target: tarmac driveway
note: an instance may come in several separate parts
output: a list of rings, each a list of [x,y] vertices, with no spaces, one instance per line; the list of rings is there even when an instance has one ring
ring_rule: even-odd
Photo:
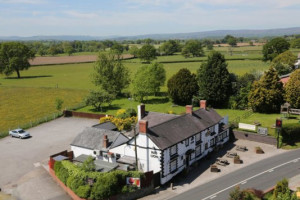
[[[26,174],[46,163],[50,155],[70,148],[70,144],[76,135],[85,128],[97,123],[99,120],[80,118],[60,118],[27,130],[33,136],[27,139],[23,139],[7,137],[0,140],[0,188],[5,189],[5,188],[14,187],[20,178]]]

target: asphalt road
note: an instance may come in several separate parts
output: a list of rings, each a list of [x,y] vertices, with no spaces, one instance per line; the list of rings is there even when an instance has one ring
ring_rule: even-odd
[[[276,184],[280,180],[284,178],[290,178],[296,175],[300,174],[300,149],[296,150],[290,151],[264,160],[248,166],[239,170],[194,188],[179,195],[170,199],[175,200],[189,199],[193,200],[195,199],[210,200],[210,199],[217,200],[224,200],[228,199],[230,191],[232,191],[236,185],[240,185],[241,189],[248,188],[254,188],[262,190],[266,190],[270,188]]]
[[[60,118],[47,123],[42,124],[28,130],[32,136],[31,138],[23,139],[7,137],[0,140],[0,188],[8,184],[13,184],[24,175],[28,173],[40,165],[40,162],[49,159],[49,156],[53,154],[70,148],[70,144],[76,135],[82,131],[86,127],[96,124],[99,120],[95,120],[80,118]]]

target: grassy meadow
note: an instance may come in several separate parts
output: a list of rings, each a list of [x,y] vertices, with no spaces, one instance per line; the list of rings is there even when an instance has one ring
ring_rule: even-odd
[[[46,116],[56,112],[55,105],[55,99],[60,98],[64,100],[63,108],[68,107],[72,107],[80,103],[87,94],[89,90],[96,88],[91,81],[91,75],[93,72],[94,63],[83,63],[79,64],[72,64],[33,66],[25,71],[21,71],[21,79],[17,79],[14,73],[8,78],[0,74],[0,119],[0,133],[7,130]],[[232,48],[232,56],[227,47],[215,47],[214,49],[222,52],[227,60],[229,71],[238,75],[242,75],[253,70],[262,71],[268,70],[270,63],[261,62],[261,46],[255,46],[251,47],[238,47]],[[172,56],[160,56],[154,61],[163,63],[167,73],[167,80],[182,68],[186,68],[195,73],[202,63],[208,57],[192,58],[185,58],[179,54]],[[174,106],[167,97],[149,97],[145,103],[148,110],[167,113],[172,112],[178,114],[185,112],[185,108],[180,106]],[[114,115],[119,108],[136,108],[139,103],[127,98],[113,100],[111,108],[104,107],[102,112]],[[255,113],[242,122],[250,123],[259,118],[263,120],[262,125],[270,128],[279,115],[258,115]],[[128,68],[131,73],[131,78],[134,79],[134,74],[138,68],[144,65],[139,59],[131,59],[129,60],[124,60],[124,65]],[[217,110],[222,115],[229,115],[230,120],[238,116],[243,114],[245,111],[224,110]],[[79,111],[92,112],[96,112],[89,106],[79,109]],[[162,92],[167,92],[166,84],[161,89]],[[87,53],[79,53],[79,55],[87,55]]]

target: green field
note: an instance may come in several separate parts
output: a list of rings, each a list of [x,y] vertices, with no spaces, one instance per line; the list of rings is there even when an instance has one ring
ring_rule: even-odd
[[[87,91],[83,90],[60,89],[48,88],[33,88],[11,87],[0,87],[0,133],[5,132],[10,129],[16,128],[23,125],[27,123],[33,123],[38,120],[46,116],[52,115],[58,112],[56,109],[55,102],[56,98],[60,98],[64,101],[62,109],[72,107],[82,102],[82,98],[87,94]]]
[[[0,118],[2,119],[0,123],[0,132],[6,131],[10,128],[16,127],[34,120],[50,115],[55,112],[55,99],[60,98],[64,100],[63,108],[74,106],[81,102],[91,89],[96,89],[91,80],[91,75],[93,72],[94,63],[85,63],[83,64],[70,64],[42,66],[35,66],[26,71],[21,71],[21,79],[17,79],[15,74],[7,78],[0,74]],[[228,47],[217,47],[214,49],[222,52],[228,60],[228,68],[230,72],[240,75],[253,70],[262,71],[268,70],[270,63],[261,62],[261,47],[237,47],[232,49],[232,57],[228,51]],[[192,58],[185,58],[179,54],[172,56],[162,56],[158,57],[157,62],[162,62],[167,72],[167,80],[181,68],[187,68],[195,73],[202,63],[208,57]],[[180,106],[174,107],[167,97],[150,97],[145,101],[148,110],[167,113],[171,111],[177,114],[185,113],[185,108]],[[136,108],[138,102],[131,101],[126,98],[114,100],[110,108],[104,108],[102,112],[109,114],[115,114],[116,110],[122,108]],[[277,115],[254,115],[246,119],[244,123],[250,123],[257,118],[264,120],[263,125],[268,127],[271,126]],[[144,65],[139,59],[132,59],[123,61],[125,66],[130,70],[132,79],[134,75],[138,68]],[[245,111],[217,110],[223,115],[228,114],[231,120],[232,119]],[[79,111],[94,112],[91,107],[84,107]],[[163,86],[160,91],[167,92],[167,87]],[[86,53],[78,53],[82,55]]]

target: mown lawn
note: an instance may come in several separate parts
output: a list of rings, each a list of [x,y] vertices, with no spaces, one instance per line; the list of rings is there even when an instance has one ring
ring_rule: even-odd
[[[75,106],[81,103],[82,99],[87,93],[87,91],[83,90],[60,89],[48,88],[36,88],[6,87],[0,86],[0,133],[4,132],[22,125],[28,123],[38,120],[43,117],[48,116],[57,112],[55,102],[56,98],[60,98],[64,101],[63,105],[63,109]]]

